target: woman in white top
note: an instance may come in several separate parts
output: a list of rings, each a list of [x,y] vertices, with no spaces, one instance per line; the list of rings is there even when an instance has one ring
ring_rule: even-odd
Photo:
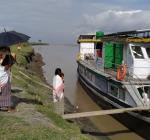
[[[64,95],[63,91],[64,89],[64,83],[62,78],[61,77],[61,73],[62,73],[60,68],[58,68],[55,70],[55,74],[53,78],[53,101],[56,102],[62,99]]]
[[[55,107],[55,112],[61,115],[64,114],[64,83],[62,78],[61,75],[62,72],[60,68],[58,68],[55,70],[55,74],[53,78],[53,100]]]
[[[11,64],[5,64],[2,62],[6,61],[6,56],[9,56],[3,53],[5,52],[0,52],[0,57],[1,55],[0,60],[0,107],[2,110],[6,110],[11,111],[11,89],[10,76],[10,72]]]

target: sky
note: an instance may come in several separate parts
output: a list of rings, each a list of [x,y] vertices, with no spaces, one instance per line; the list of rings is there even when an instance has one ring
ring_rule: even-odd
[[[95,34],[96,31],[104,31],[104,33],[110,33],[114,32],[131,30],[146,29],[150,29],[150,0],[0,0],[0,31],[3,32],[4,28],[9,31],[10,30],[14,30],[28,35],[31,37],[30,41],[36,41],[41,40],[44,42],[48,42],[51,44],[75,44],[77,39],[80,34]]]

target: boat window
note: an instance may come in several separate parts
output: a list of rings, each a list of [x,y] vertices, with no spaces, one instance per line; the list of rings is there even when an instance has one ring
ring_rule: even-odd
[[[125,92],[122,90],[120,90],[119,95],[119,99],[123,100],[124,102],[125,100]]]
[[[148,56],[150,59],[150,48],[147,47],[146,50]]]
[[[91,74],[88,70],[87,72],[87,77],[90,81],[91,79]]]
[[[83,67],[80,66],[79,69],[80,73],[83,73]]]
[[[87,73],[87,72],[85,68],[84,70],[84,74],[86,77]]]
[[[92,81],[92,73],[90,72],[88,72],[88,79]]]
[[[118,88],[112,85],[111,86],[111,94],[116,97],[118,97]]]
[[[138,88],[138,90],[141,96],[142,98],[142,95],[143,91],[144,93],[143,88],[139,87],[141,88]]]
[[[95,84],[99,87],[101,87],[102,83],[102,81],[99,77],[95,77]]]
[[[142,98],[142,94],[143,92],[147,93],[149,98],[150,98],[150,87],[149,86],[146,86],[138,88],[138,90]]]
[[[92,74],[92,82],[95,83],[95,76],[96,75]]]
[[[132,46],[132,50],[134,57],[139,59],[143,59],[144,57],[140,46]]]

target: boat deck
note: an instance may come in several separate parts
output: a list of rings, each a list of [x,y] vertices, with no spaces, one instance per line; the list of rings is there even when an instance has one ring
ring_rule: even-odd
[[[119,81],[117,80],[116,79],[116,74],[117,72],[113,69],[110,68],[109,70],[107,67],[107,69],[102,66],[98,65],[95,60],[80,60],[80,63],[84,65],[90,69],[96,72],[97,73],[99,73],[103,75],[109,79],[114,79],[112,80]],[[128,84],[132,84],[130,83],[137,85],[135,84],[140,85],[149,85],[150,87],[150,79],[145,79],[135,78],[134,79],[132,75],[130,75],[127,73],[124,79],[121,81],[120,82]]]

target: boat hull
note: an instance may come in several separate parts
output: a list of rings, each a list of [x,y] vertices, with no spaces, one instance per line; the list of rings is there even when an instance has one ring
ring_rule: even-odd
[[[100,90],[95,86],[80,73],[79,68],[78,71],[78,78],[81,84],[87,92],[90,97],[99,105],[104,109],[118,108],[122,108],[133,107],[129,105],[115,98],[114,98],[108,94],[107,95],[104,91]],[[136,132],[143,137],[147,139],[150,138],[149,129],[150,131],[150,123],[149,118],[142,115],[143,114],[142,110],[140,113],[136,112],[132,112],[120,114],[111,115],[114,117],[129,128]],[[138,128],[136,127],[141,126]]]
[[[126,126],[130,129],[146,139],[150,139],[150,132],[149,134],[150,127],[150,123],[145,121],[141,119],[140,118],[128,113],[123,113],[121,114],[114,114],[110,116],[112,116],[120,122]],[[103,98],[100,98],[103,96],[99,96],[92,91],[94,90],[91,90],[90,86],[86,86],[88,85],[84,83],[86,83],[80,75],[80,73],[78,77],[80,83],[87,93],[93,100],[95,102],[101,107],[104,109],[112,109],[117,107],[113,105],[109,102]],[[102,94],[102,92],[100,91],[98,92]]]

